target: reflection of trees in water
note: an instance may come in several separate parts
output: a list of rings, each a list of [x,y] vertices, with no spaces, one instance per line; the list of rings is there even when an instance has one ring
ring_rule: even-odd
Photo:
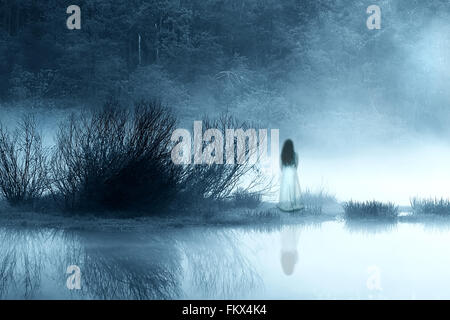
[[[303,221],[297,221],[291,224],[274,223],[236,226],[229,228],[194,228],[187,230],[180,241],[181,249],[185,256],[185,286],[187,298],[192,298],[191,294],[198,298],[208,298],[223,299],[244,298],[253,291],[263,289],[263,282],[251,260],[252,253],[246,246],[245,240],[253,237],[257,240],[265,234],[278,233],[288,228],[299,232],[306,228],[320,228],[322,221],[314,219],[307,219]]]
[[[203,297],[228,298],[243,296],[251,290],[258,289],[262,282],[249,258],[249,253],[244,246],[242,238],[233,229],[184,228],[150,235],[136,232],[94,232],[71,230],[16,228],[8,227],[0,230],[0,298],[38,298],[45,297],[60,298],[127,299],[165,299],[182,297],[183,283],[193,290],[187,297],[198,295]],[[81,270],[81,290],[67,290],[66,283],[68,276],[65,271],[69,265],[78,265]],[[260,232],[248,229],[251,232]]]
[[[180,261],[177,250],[166,237],[163,244],[161,238],[150,238],[137,234],[122,233],[82,232],[42,229],[9,228],[0,229],[0,298],[39,298],[39,291],[44,281],[49,281],[50,294],[59,298],[73,297],[78,298],[84,297],[98,299],[165,299],[179,296]],[[82,290],[68,290],[65,285],[68,276],[65,272],[68,266],[73,264],[78,265],[82,273]]]
[[[374,234],[388,232],[392,231],[397,228],[397,220],[392,220],[388,219],[384,220],[383,219],[379,220],[368,220],[363,219],[359,220],[346,220],[345,225],[346,229],[351,232],[359,232],[363,233]]]
[[[39,230],[19,228],[2,228],[0,231],[0,298],[32,298],[38,290],[41,282],[41,274],[43,267],[43,261],[45,246],[50,236],[47,230]]]
[[[250,291],[255,289],[261,286],[262,282],[259,276],[252,265],[244,251],[244,244],[238,240],[233,230],[226,230],[216,229],[212,230],[200,228],[191,230],[184,241],[180,243],[185,256],[186,267],[185,272],[185,279],[189,294],[193,294],[197,295],[201,298],[220,298],[229,299],[235,297],[241,297]],[[189,296],[186,298],[193,298]]]
[[[412,225],[417,224],[423,227],[424,230],[431,232],[446,232],[450,231],[450,217],[445,216],[433,215],[422,215],[418,216],[412,215],[410,216],[401,217],[400,221],[403,223],[407,223]]]
[[[71,264],[76,264],[81,268],[82,276],[81,291],[73,291],[73,294],[96,299],[167,299],[179,297],[179,289],[180,261],[178,252],[171,241],[166,238],[151,237],[133,233],[65,232],[66,245],[65,254],[60,262],[65,267]]]

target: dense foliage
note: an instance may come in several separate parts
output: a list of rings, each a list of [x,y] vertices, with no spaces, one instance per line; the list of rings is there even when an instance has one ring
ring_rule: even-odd
[[[134,0],[121,2],[105,0],[79,0],[74,3],[65,1],[0,0],[0,98],[5,99],[69,98],[77,103],[81,100],[100,100],[113,96],[120,100],[154,97],[172,106],[184,117],[208,110],[228,111],[239,114],[263,115],[275,124],[287,119],[295,119],[299,127],[309,125],[304,118],[325,113],[334,121],[337,117],[344,127],[355,118],[347,112],[368,113],[371,120],[364,121],[364,130],[370,130],[370,121],[375,126],[386,122],[382,115],[399,118],[420,127],[427,126],[444,130],[448,113],[445,107],[448,100],[444,84],[448,78],[450,63],[445,57],[450,47],[445,35],[449,32],[449,1],[385,0],[376,2],[382,9],[382,30],[368,30],[366,25],[368,1],[312,0]],[[67,30],[66,25],[66,9],[71,3],[81,6],[82,30]],[[139,53],[139,35],[142,43]]]

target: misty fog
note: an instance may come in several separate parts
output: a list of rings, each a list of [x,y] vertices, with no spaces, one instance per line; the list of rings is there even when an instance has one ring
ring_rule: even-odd
[[[58,0],[0,1],[0,298],[114,299],[349,298],[448,298],[448,254],[450,199],[450,2],[446,0],[133,0],[127,1],[81,0],[81,29],[66,28],[66,3]],[[274,207],[280,201],[280,166],[271,163],[261,177],[272,182],[271,188],[256,190],[240,188],[240,183],[258,183],[262,171],[218,164],[177,166],[170,157],[171,134],[177,127],[192,131],[194,122],[208,119],[211,125],[253,125],[259,129],[279,129],[280,148],[286,139],[292,139],[298,156],[298,171],[304,212],[290,214]],[[83,275],[82,289],[71,291],[66,286],[66,266],[79,264]],[[375,4],[381,8],[380,29],[368,29],[368,7]],[[382,291],[365,282],[372,271],[382,272]],[[23,115],[34,115],[33,122],[20,122]],[[424,200],[410,207],[411,198]],[[294,151],[288,166],[296,162]],[[274,156],[280,160],[280,149]]]
[[[8,126],[14,115],[30,111],[38,113],[47,144],[51,146],[58,121],[73,110],[100,106],[108,97],[118,99],[126,105],[143,97],[159,98],[177,113],[180,127],[192,128],[193,121],[225,112],[259,123],[263,127],[280,129],[280,145],[285,138],[292,138],[300,154],[302,186],[313,189],[324,188],[341,200],[374,198],[393,201],[406,205],[412,196],[445,196],[448,185],[447,165],[450,112],[447,107],[450,97],[447,88],[450,75],[449,5],[444,1],[381,1],[381,30],[369,30],[366,26],[368,1],[347,2],[336,0],[310,3],[269,1],[259,8],[256,0],[246,2],[240,7],[230,0],[225,11],[205,19],[229,26],[228,32],[235,37],[230,39],[219,29],[200,24],[194,8],[205,14],[214,8],[212,3],[187,2],[185,6],[155,9],[150,5],[128,9],[120,5],[107,7],[114,12],[137,17],[132,27],[123,19],[116,27],[126,28],[118,34],[102,14],[87,17],[85,28],[96,36],[100,31],[91,24],[98,19],[111,28],[102,36],[110,40],[94,48],[82,33],[45,29],[57,13],[53,8],[45,12],[46,17],[38,29],[32,14],[16,30],[5,26],[0,47],[7,58],[3,61],[2,118]],[[60,40],[46,48],[40,47],[34,54],[47,56],[39,60],[30,56],[29,48],[14,57],[8,49],[8,36],[18,47],[38,45],[27,43],[27,32],[34,31],[46,41],[51,33],[71,40],[64,54],[56,49]],[[135,41],[128,39],[129,51],[125,57],[120,50],[105,53],[111,61],[97,56],[115,43],[120,46],[124,34],[142,36],[142,65],[137,65]],[[197,36],[198,46],[189,54],[182,48],[189,43],[170,38],[170,31],[180,36],[185,33],[182,24],[208,32]],[[156,20],[155,12],[168,12],[158,27],[159,39],[141,23]],[[69,52],[90,49],[97,62],[90,66],[87,60]],[[256,30],[251,29],[249,23],[259,23],[258,16],[272,23],[267,25],[261,22]],[[178,20],[183,9],[193,14],[188,21]],[[80,89],[68,94],[63,82],[71,83]],[[234,28],[226,24],[228,20],[240,16]],[[175,59],[172,55],[177,46],[181,55]],[[77,73],[83,76],[82,83],[75,82]],[[121,63],[128,63],[120,76]],[[71,64],[78,69],[67,70],[67,64]],[[170,26],[170,16],[178,22]],[[49,69],[53,76],[43,76]],[[85,78],[85,72],[90,72],[91,78]],[[24,5],[23,11],[32,9]],[[87,49],[80,46],[86,42]],[[50,61],[48,55],[56,56]]]

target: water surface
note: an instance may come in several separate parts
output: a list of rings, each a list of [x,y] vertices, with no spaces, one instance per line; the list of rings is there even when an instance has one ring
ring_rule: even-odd
[[[385,299],[413,299],[450,298],[450,227],[415,223],[367,223],[349,224],[341,220],[280,226],[240,227],[186,227],[172,228],[158,232],[92,231],[63,230],[48,228],[0,228],[0,297],[12,299]],[[68,265],[78,265],[81,271],[81,290],[69,290],[66,286]]]

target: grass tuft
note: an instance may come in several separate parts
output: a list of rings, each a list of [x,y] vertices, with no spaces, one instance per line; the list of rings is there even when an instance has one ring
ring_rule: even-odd
[[[410,201],[413,214],[423,214],[428,215],[430,214],[446,216],[450,216],[450,199],[439,198],[441,199],[435,198],[422,199],[414,197]]]
[[[352,201],[346,202],[343,206],[346,218],[352,219],[365,218],[390,219],[394,219],[398,217],[399,210],[397,206],[392,203],[384,203],[373,200],[373,201],[360,202]]]
[[[231,200],[232,204],[236,207],[245,208],[249,208],[253,209],[258,207],[261,203],[262,199],[262,194],[257,192],[251,192],[242,188],[238,188],[232,195]]]
[[[322,214],[322,210],[325,205],[338,203],[335,196],[328,194],[325,190],[320,190],[317,192],[312,192],[309,188],[303,191],[301,196],[302,202],[305,207],[306,212],[314,215],[318,215]]]

